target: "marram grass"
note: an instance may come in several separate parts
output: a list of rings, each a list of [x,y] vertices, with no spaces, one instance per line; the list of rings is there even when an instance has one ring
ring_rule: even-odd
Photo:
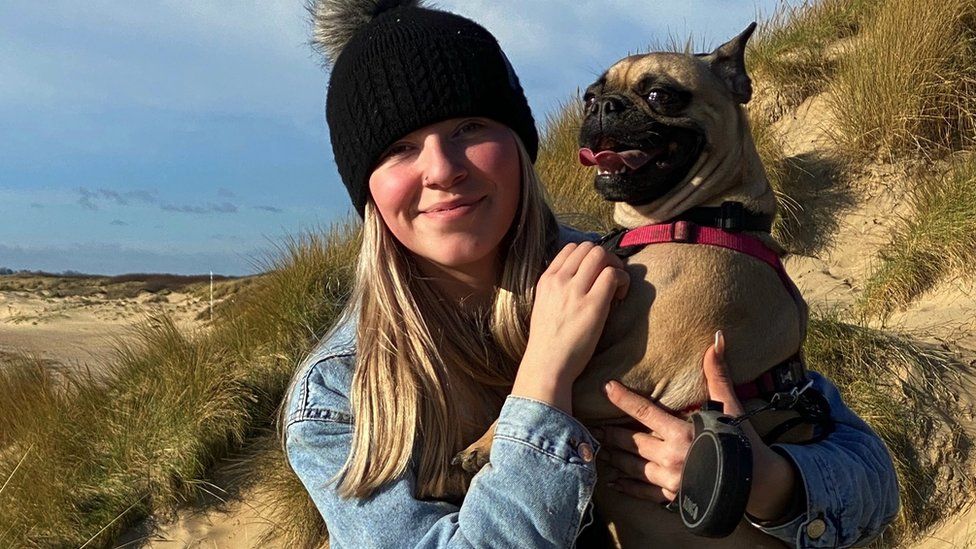
[[[68,372],[54,376],[36,361],[21,358],[7,359],[0,369],[0,417],[4,418],[0,449],[0,547],[105,547],[124,529],[151,512],[165,517],[190,498],[215,463],[241,447],[245,440],[271,425],[290,373],[315,338],[331,323],[346,297],[355,243],[355,230],[349,226],[318,237],[313,235],[292,240],[273,265],[234,307],[222,310],[210,332],[183,334],[168,318],[154,318],[141,325],[131,339],[121,346],[103,382]]]
[[[762,83],[763,107],[768,116],[778,117],[792,110],[809,97],[822,91],[837,68],[837,46],[857,33],[873,14],[882,0],[824,0],[792,7],[784,7],[761,24],[754,38],[750,41],[747,52],[748,66],[756,79]]]
[[[583,117],[583,105],[580,99],[572,98],[560,106],[555,113],[548,116],[540,140],[540,149],[535,168],[546,185],[552,206],[562,222],[568,223],[580,229],[604,233],[609,231],[614,226],[612,220],[612,205],[600,199],[593,186],[594,168],[583,167],[578,160],[579,143],[578,139]]]
[[[805,354],[810,368],[825,375],[837,385],[846,403],[882,437],[891,453],[899,477],[901,506],[898,519],[873,546],[895,547],[915,538],[927,528],[959,509],[968,500],[971,489],[964,459],[974,441],[957,419],[962,413],[957,404],[955,395],[964,366],[950,353],[941,348],[914,342],[908,337],[847,322],[830,312],[811,317],[805,347]]]
[[[863,28],[841,58],[829,94],[838,145],[855,160],[886,160],[920,155],[928,157],[939,156],[948,151],[973,146],[976,128],[976,0],[885,0],[868,25]]]
[[[949,171],[942,175],[922,177],[909,195],[911,214],[900,220],[893,232],[891,242],[880,251],[878,261],[857,303],[858,311],[871,318],[885,318],[894,311],[903,308],[940,282],[952,276],[970,276],[976,263],[976,156],[969,155],[951,160]]]

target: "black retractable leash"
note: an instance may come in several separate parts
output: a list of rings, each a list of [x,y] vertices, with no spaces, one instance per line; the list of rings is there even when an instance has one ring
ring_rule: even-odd
[[[732,417],[724,415],[722,403],[708,400],[692,417],[695,431],[695,437],[688,452],[682,474],[682,480],[676,502],[683,522],[692,533],[708,537],[725,537],[733,531],[740,521],[746,507],[752,484],[753,461],[751,445],[748,438]]]
[[[744,515],[752,485],[753,461],[751,444],[740,426],[742,422],[763,411],[772,409],[797,411],[801,416],[774,429],[775,437],[766,437],[773,440],[799,424],[810,423],[822,426],[816,440],[822,439],[832,428],[828,404],[820,393],[810,389],[813,381],[808,381],[802,388],[796,387],[790,391],[774,394],[768,404],[735,418],[723,414],[723,404],[713,401],[706,401],[700,410],[691,416],[694,427],[694,439],[689,449],[684,466],[678,496],[667,508],[679,512],[685,526],[696,535],[716,538],[728,536],[734,531]]]

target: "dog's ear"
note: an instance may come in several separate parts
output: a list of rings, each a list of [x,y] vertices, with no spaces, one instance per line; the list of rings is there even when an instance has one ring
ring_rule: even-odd
[[[757,25],[754,21],[739,35],[717,48],[713,52],[700,56],[709,65],[711,69],[726,85],[738,103],[745,104],[750,101],[752,94],[752,87],[751,80],[746,71],[744,58],[746,43],[754,31]]]

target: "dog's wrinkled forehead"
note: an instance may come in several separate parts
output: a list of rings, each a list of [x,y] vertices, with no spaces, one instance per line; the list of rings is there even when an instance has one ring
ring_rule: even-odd
[[[676,92],[692,99],[691,104],[716,104],[730,100],[735,104],[747,104],[752,96],[752,84],[746,70],[744,57],[747,42],[757,26],[753,22],[740,34],[707,54],[694,54],[667,52],[654,52],[643,55],[632,55],[617,62],[595,83],[587,90],[588,94],[616,93],[621,95],[640,96],[648,92],[655,92],[655,96],[661,95],[656,91]]]
[[[649,54],[629,56],[617,62],[603,75],[603,93],[613,92],[640,96],[652,89],[660,88],[692,93],[700,100],[708,100],[710,95],[723,92],[723,87],[720,81],[701,58],[687,54],[664,52],[654,52]]]
[[[692,56],[675,53],[656,52],[643,55],[630,56],[619,61],[610,68],[606,74],[607,87],[619,91],[632,91],[649,78],[657,77],[664,83],[669,83],[689,89],[697,89],[702,87],[702,80],[711,76],[706,65]]]

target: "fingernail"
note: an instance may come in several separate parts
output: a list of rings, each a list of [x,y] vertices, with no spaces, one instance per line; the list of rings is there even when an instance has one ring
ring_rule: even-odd
[[[715,344],[714,344],[716,355],[720,358],[724,358],[725,342],[723,331],[719,330],[715,334]]]
[[[610,395],[609,394],[612,389],[613,380],[609,382],[608,381],[604,387],[604,392],[606,395]]]

